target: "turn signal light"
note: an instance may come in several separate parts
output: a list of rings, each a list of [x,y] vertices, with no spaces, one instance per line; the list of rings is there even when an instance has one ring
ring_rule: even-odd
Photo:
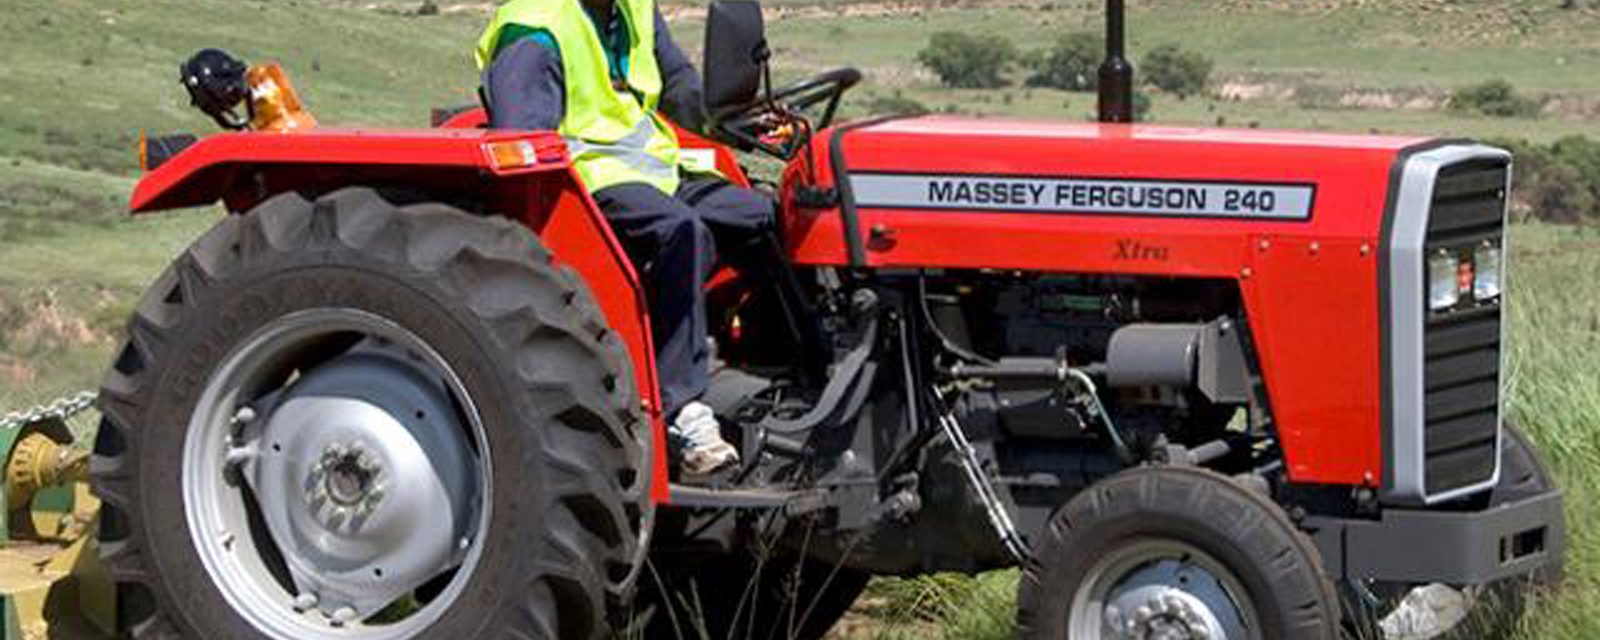
[[[538,164],[537,152],[532,142],[527,140],[516,140],[514,141],[492,142],[485,145],[492,165],[495,170],[511,170],[532,167]]]

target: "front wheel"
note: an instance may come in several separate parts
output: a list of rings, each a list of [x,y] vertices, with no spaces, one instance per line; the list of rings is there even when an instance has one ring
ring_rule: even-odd
[[[508,220],[473,216],[447,205],[354,187],[309,200],[291,192],[267,201],[248,214],[227,217],[188,249],[151,288],[129,325],[129,338],[104,380],[93,470],[94,488],[105,500],[100,533],[104,558],[118,589],[121,625],[135,639],[348,640],[476,639],[493,637],[602,638],[624,604],[649,513],[644,461],[648,436],[623,350],[575,276],[555,266],[532,233]]]
[[[1191,468],[1144,468],[1124,472],[1087,489],[1063,506],[1049,521],[1019,581],[1019,636],[1029,640],[1143,640],[1157,638],[1224,640],[1333,640],[1338,638],[1338,600],[1322,572],[1316,550],[1277,505],[1215,473]]]

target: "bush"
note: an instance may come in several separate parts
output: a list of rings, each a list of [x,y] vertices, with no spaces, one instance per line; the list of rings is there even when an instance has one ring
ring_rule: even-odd
[[[911,98],[904,97],[898,93],[891,96],[881,96],[873,98],[865,106],[869,115],[906,115],[913,116],[930,114],[932,110],[921,102]]]
[[[1026,85],[1032,87],[1046,87],[1072,91],[1091,91],[1096,89],[1098,84],[1098,69],[1104,46],[1104,37],[1093,33],[1081,32],[1069,34],[1059,39],[1053,47],[1029,61],[1033,73],[1026,79]]]
[[[1150,97],[1147,93],[1140,91],[1135,91],[1132,99],[1134,122],[1146,122],[1150,120],[1152,116],[1152,101]]]
[[[1206,90],[1214,64],[1210,58],[1198,52],[1184,50],[1177,46],[1168,44],[1156,47],[1146,54],[1141,64],[1141,69],[1147,83],[1163,91],[1183,97],[1201,94]]]
[[[1481,114],[1496,117],[1532,117],[1538,115],[1541,106],[1538,101],[1521,96],[1510,82],[1502,79],[1496,79],[1458,89],[1452,94],[1447,106],[1453,110]]]
[[[1572,135],[1557,140],[1551,147],[1551,153],[1557,161],[1572,167],[1587,186],[1596,200],[1600,202],[1600,141],[1577,135]]]
[[[1600,216],[1600,165],[1587,164],[1600,160],[1600,143],[1580,136],[1570,136],[1548,146],[1531,144],[1524,141],[1496,140],[1491,143],[1508,149],[1513,153],[1515,162],[1511,200],[1512,216],[1517,219],[1537,219],[1545,222],[1567,224],[1587,222]]]
[[[1012,43],[1004,38],[992,35],[976,36],[958,32],[938,32],[931,37],[928,46],[918,53],[917,60],[936,74],[944,85],[956,88],[996,88],[1005,86],[1006,82],[1004,75],[1017,58],[1017,51]]]

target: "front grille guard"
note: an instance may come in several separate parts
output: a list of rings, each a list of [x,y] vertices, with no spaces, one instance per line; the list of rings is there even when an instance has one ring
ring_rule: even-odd
[[[1397,167],[1384,229],[1384,262],[1381,274],[1383,321],[1383,418],[1385,453],[1385,501],[1392,504],[1436,504],[1490,489],[1498,482],[1503,398],[1498,398],[1504,379],[1496,379],[1495,444],[1478,453],[1494,456],[1489,476],[1464,483],[1429,483],[1427,458],[1427,347],[1429,314],[1426,302],[1426,252],[1430,238],[1430,219],[1441,172],[1465,163],[1509,165],[1510,154],[1501,149],[1475,144],[1448,144],[1422,148],[1402,155]],[[1500,192],[1500,224],[1503,231],[1504,191],[1509,189],[1508,181]],[[1503,378],[1505,349],[1499,348],[1498,375]],[[1499,305],[1497,324],[1503,326],[1504,304]],[[1506,251],[1502,232],[1502,256]],[[1504,173],[1509,181],[1509,166]]]

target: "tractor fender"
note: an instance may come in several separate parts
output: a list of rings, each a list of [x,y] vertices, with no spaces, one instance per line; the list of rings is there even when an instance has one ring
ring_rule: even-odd
[[[565,143],[554,132],[443,128],[407,130],[350,130],[320,129],[297,133],[225,133],[197,140],[147,172],[131,194],[130,209],[134,214],[223,203],[230,212],[243,212],[276,194],[291,191],[325,192],[352,185],[403,185],[445,200],[468,200],[482,203],[484,209],[524,223],[553,252],[555,261],[576,271],[606,318],[609,330],[626,343],[635,384],[653,432],[652,493],[657,503],[668,500],[666,444],[646,301],[636,270],[572,168]]]

